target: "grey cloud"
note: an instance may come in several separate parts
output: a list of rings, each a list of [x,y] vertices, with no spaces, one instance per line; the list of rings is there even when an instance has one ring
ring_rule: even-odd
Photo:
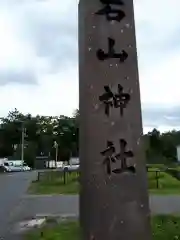
[[[45,58],[49,65],[47,65],[46,72],[55,73],[64,69],[69,66],[77,64],[78,55],[77,40],[77,4],[72,0],[72,8],[68,9],[66,13],[62,13],[57,10],[61,9],[62,3],[57,2],[57,8],[53,9],[47,7],[44,12],[43,4],[46,5],[46,1],[41,1],[31,0],[31,4],[29,4],[29,0],[5,0],[0,2],[0,10],[4,9],[9,12],[14,19],[14,28],[19,30],[18,32],[20,39],[28,43],[27,45],[32,46],[35,52],[38,57]],[[36,71],[33,66],[29,69],[29,65],[20,71],[17,69],[6,69],[0,70],[0,85],[5,85],[9,83],[16,82],[24,84],[37,84]],[[33,62],[33,59],[30,59],[29,63]],[[18,55],[17,60],[18,62]]]
[[[142,113],[144,126],[149,127],[156,128],[160,126],[168,126],[173,127],[175,128],[180,127],[180,106],[168,107],[160,107],[162,106],[154,107],[148,107],[144,106]]]
[[[76,64],[78,57],[78,47],[77,42],[78,44],[77,21],[77,10],[72,3],[72,8],[70,12],[63,16],[53,16],[53,12],[49,12],[48,17],[44,14],[40,12],[33,15],[31,11],[26,16],[24,24],[24,29],[26,29],[25,34],[26,38],[28,35],[28,41],[31,41],[35,48],[36,54],[40,57],[48,58],[51,68],[55,71],[57,67],[59,70],[63,69],[65,65]]]
[[[27,70],[20,70],[22,71],[14,70],[1,70],[0,73],[0,85],[6,85],[12,83],[16,83],[27,84],[36,84],[37,82],[35,75],[31,71]]]

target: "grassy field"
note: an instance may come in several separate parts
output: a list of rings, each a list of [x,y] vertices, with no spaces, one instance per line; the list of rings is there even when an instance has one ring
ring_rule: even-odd
[[[78,176],[77,173],[70,173],[72,174],[67,173],[66,178],[66,184],[64,184],[64,182],[63,173],[57,172],[46,172],[40,179],[39,181],[32,182],[32,183],[28,191],[29,193],[34,194],[78,194],[79,190]],[[155,171],[160,170],[158,169],[163,169],[163,165],[154,165],[149,168],[148,177],[149,188],[149,192],[153,194],[180,194],[180,181],[173,177],[169,174],[162,171],[158,173],[158,180],[157,180]]]
[[[27,235],[25,238],[25,240],[80,240],[80,230],[78,222],[70,222],[68,223],[63,223],[53,227],[44,227],[41,229],[36,230],[29,233]]]
[[[157,187],[157,183],[156,174],[153,172],[148,172],[148,177],[149,189],[150,193],[159,194],[180,194],[180,181],[179,181],[175,178],[168,174],[164,172],[162,172],[158,173],[158,189]]]
[[[60,240],[58,239],[65,240],[80,240],[80,230],[78,222],[70,222],[68,223],[62,223],[53,227],[43,227],[43,228],[27,234],[26,238],[24,239],[29,240]],[[157,216],[152,218],[152,226],[153,236],[152,240],[176,240],[180,239],[180,217],[171,216],[165,215],[167,216]]]
[[[152,219],[152,220],[153,240],[176,240],[180,239],[180,217],[175,216],[161,215],[163,216],[157,216]]]
[[[31,183],[29,190],[28,188],[28,193],[33,194],[77,194],[79,191],[78,176],[76,173],[67,174],[66,177],[66,184],[64,184],[64,178],[63,173],[57,172],[51,172],[44,174],[44,175],[39,181],[35,181]]]

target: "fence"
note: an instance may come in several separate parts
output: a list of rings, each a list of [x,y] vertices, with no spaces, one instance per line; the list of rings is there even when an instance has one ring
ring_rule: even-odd
[[[64,168],[65,169],[56,169],[52,170],[40,171],[38,172],[37,181],[45,181],[50,182],[56,179],[58,179],[60,183],[64,184],[64,185],[73,180],[78,180],[79,182],[79,178],[80,172],[77,170],[72,170]],[[156,186],[157,190],[160,186],[159,185],[160,174],[165,172],[165,171],[157,169],[156,170],[152,169],[147,169],[148,171],[148,173],[152,173],[153,180],[157,181],[156,182]]]
[[[154,173],[155,174],[154,177],[155,175],[156,185],[157,190],[159,187],[159,183],[160,173],[165,172],[158,169],[156,170],[149,170],[148,168],[148,173]]]
[[[76,179],[79,180],[79,178],[80,172],[77,170],[68,169],[64,168],[65,169],[59,169],[43,171],[38,172],[37,181],[44,181],[42,180],[49,181],[49,182],[54,180],[58,178],[64,185],[68,183],[68,181],[72,181],[72,179]]]

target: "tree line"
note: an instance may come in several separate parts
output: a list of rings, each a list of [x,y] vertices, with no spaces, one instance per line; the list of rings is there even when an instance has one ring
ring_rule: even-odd
[[[180,143],[180,131],[175,130],[162,133],[160,133],[157,129],[153,129],[152,131],[145,135],[144,136],[145,139],[146,157],[148,163],[163,163],[167,164],[175,162],[177,162],[177,152],[176,148]]]
[[[27,163],[29,165],[33,167],[36,156],[48,156],[52,159],[55,159],[56,151],[54,145],[55,141],[58,147],[58,160],[63,161],[68,161],[71,156],[75,157],[79,156],[79,111],[75,110],[73,117],[69,117],[61,115],[59,116],[33,116],[30,114],[24,114],[15,109],[10,111],[6,117],[1,118],[0,131],[0,158],[5,157],[13,159],[21,159],[22,130],[24,133],[24,159]],[[168,163],[177,161],[176,152],[176,146],[180,144],[180,131],[172,131],[161,133],[156,129],[153,129],[152,131],[144,135],[144,139],[146,155],[146,159],[148,163]]]
[[[69,160],[70,156],[78,156],[79,149],[78,145],[79,133],[78,118],[79,114],[78,110],[76,110],[73,117],[62,116],[64,115],[54,117],[52,116],[40,116],[38,115],[34,117],[30,114],[23,114],[16,109],[9,112],[7,117],[1,118],[0,131],[0,157],[7,157],[13,159],[21,159],[22,137],[22,130],[24,133],[24,159],[28,165],[33,167],[36,156],[50,156],[51,159],[55,159],[55,149],[54,144],[57,143],[58,149],[58,160],[65,161]]]

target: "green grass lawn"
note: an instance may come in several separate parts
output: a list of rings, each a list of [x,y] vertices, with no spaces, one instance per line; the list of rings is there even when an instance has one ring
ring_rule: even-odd
[[[40,229],[33,231],[29,233],[25,236],[25,240],[80,240],[80,230],[78,222],[70,222],[68,223],[62,223],[56,226],[52,227],[44,227]]]
[[[34,194],[77,194],[79,193],[79,189],[78,176],[76,173],[67,174],[66,180],[66,184],[64,184],[63,173],[57,172],[47,172],[49,173],[45,173],[43,177],[38,181],[32,182],[32,183],[28,191],[29,193]],[[180,181],[168,174],[164,172],[160,172],[159,174],[158,183],[158,189],[157,186],[156,173],[151,171],[155,171],[159,169],[158,168],[154,166],[150,168],[149,167],[150,172],[148,172],[148,176],[149,192],[152,194],[180,194]]]
[[[148,179],[149,189],[150,193],[159,194],[180,194],[180,181],[179,181],[175,178],[168,174],[164,172],[160,172],[159,174],[158,181],[158,189],[157,187],[157,183],[156,176],[155,172],[148,172]],[[153,167],[151,170],[155,170]]]
[[[67,223],[62,223],[53,227],[44,227],[41,229],[35,230],[34,232],[28,233],[25,239],[28,240],[80,240],[80,230],[78,222],[68,222],[70,223],[65,222]],[[152,218],[152,228],[153,236],[152,240],[176,240],[180,239],[180,217],[170,216],[166,215],[158,216]]]
[[[180,217],[176,216],[160,215],[162,216],[157,216],[152,219],[152,220],[153,240],[176,240],[180,239]]]
[[[79,185],[77,179],[78,179],[78,175],[75,173],[67,174],[66,179],[66,184],[64,184],[64,182],[63,173],[55,172],[49,172],[51,173],[46,173],[40,181],[36,181],[32,182],[29,189],[28,188],[28,193],[33,194],[77,194],[79,191]]]

